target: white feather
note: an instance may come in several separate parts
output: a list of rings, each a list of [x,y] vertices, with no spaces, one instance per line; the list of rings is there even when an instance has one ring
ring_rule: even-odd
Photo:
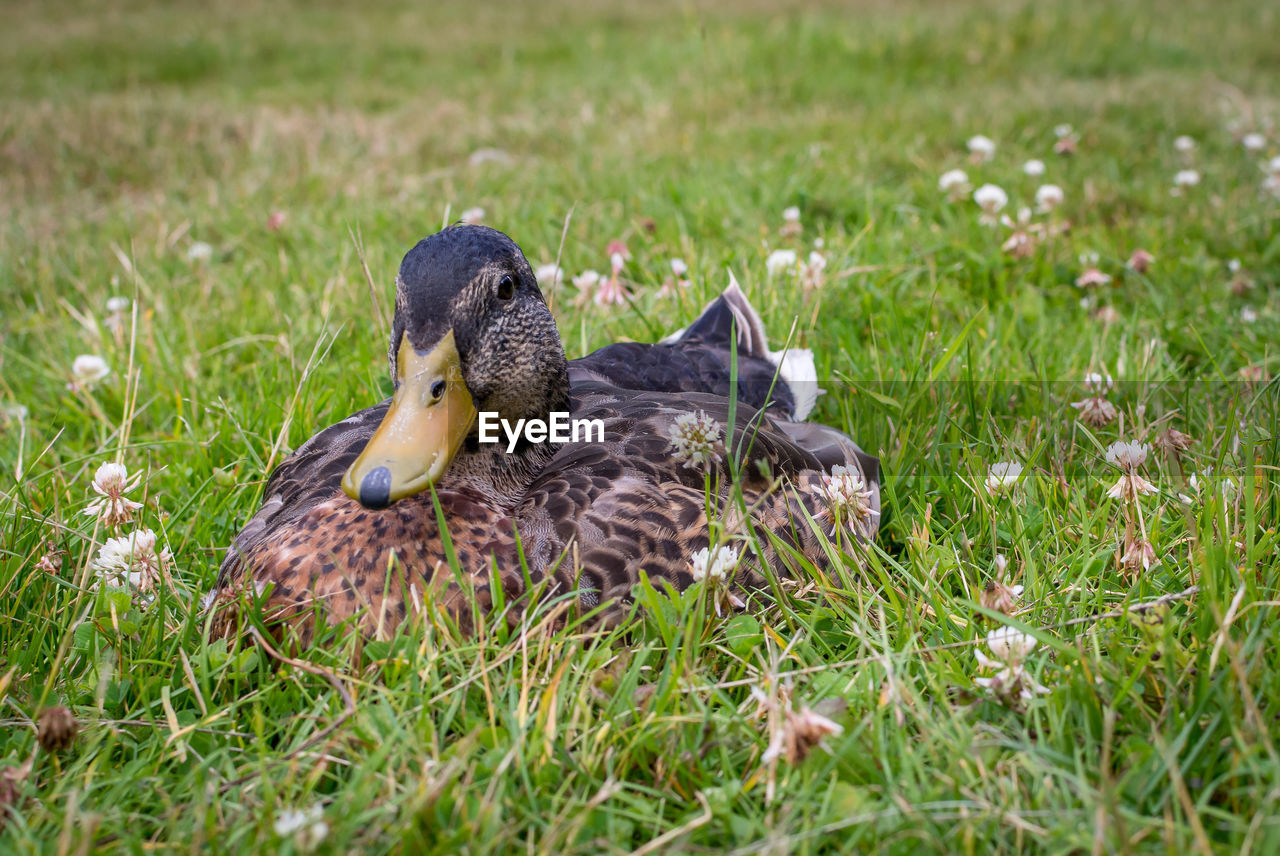
[[[818,396],[824,392],[818,385],[815,361],[811,349],[789,348],[776,352],[769,350],[763,321],[741,289],[733,273],[729,270],[729,283],[722,293],[735,319],[739,346],[747,355],[762,357],[778,368],[779,377],[787,384],[795,404],[793,421],[802,421],[812,412]],[[673,343],[679,340],[688,328],[684,327],[662,339],[661,343]],[[705,312],[711,307],[710,303],[701,311]]]

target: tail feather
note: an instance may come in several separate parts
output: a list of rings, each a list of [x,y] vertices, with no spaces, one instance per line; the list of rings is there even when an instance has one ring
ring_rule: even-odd
[[[788,384],[795,400],[795,421],[805,420],[816,405],[818,396],[826,392],[818,384],[816,368],[813,352],[808,349],[788,348],[781,352],[770,352],[767,357],[770,362],[779,367],[779,377]]]
[[[729,284],[720,295],[708,304],[693,323],[661,340],[665,344],[696,338],[705,343],[722,345],[727,348],[736,342],[740,354],[764,359],[777,368],[780,379],[787,384],[795,401],[794,416],[795,421],[805,420],[814,407],[818,396],[824,392],[818,385],[815,361],[811,350],[790,347],[778,352],[769,350],[763,321],[742,290],[733,274],[729,270]]]

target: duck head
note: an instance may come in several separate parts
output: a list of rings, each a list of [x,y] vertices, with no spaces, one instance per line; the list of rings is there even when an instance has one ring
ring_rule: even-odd
[[[515,242],[501,232],[479,225],[454,225],[419,242],[404,258],[400,266],[389,357],[396,390],[384,420],[343,479],[342,490],[368,508],[381,508],[436,484],[469,438],[475,438],[478,411],[491,411],[508,420],[546,418],[551,411],[568,409],[568,368],[557,326],[538,286],[532,268]]]

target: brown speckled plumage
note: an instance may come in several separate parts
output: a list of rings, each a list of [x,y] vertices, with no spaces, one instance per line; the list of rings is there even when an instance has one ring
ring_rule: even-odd
[[[429,599],[470,629],[473,605],[483,612],[493,603],[490,581],[495,566],[505,601],[518,604],[528,584],[516,549],[517,532],[531,582],[549,581],[550,593],[573,592],[584,611],[603,604],[605,621],[622,616],[640,573],[685,589],[691,582],[689,557],[710,544],[704,470],[684,467],[671,453],[668,429],[680,415],[699,411],[728,424],[728,349],[737,346],[740,378],[733,450],[745,449],[739,474],[748,517],[731,503],[731,472],[724,461],[712,469],[712,507],[730,535],[754,534],[760,555],[746,547],[733,584],[743,596],[766,587],[766,572],[785,578],[794,572],[788,550],[825,565],[824,551],[807,517],[829,524],[821,478],[836,465],[859,468],[872,490],[874,514],[858,525],[858,537],[871,538],[879,524],[878,464],[834,428],[789,420],[795,411],[793,389],[772,379],[774,362],[761,342],[742,346],[742,312],[759,322],[736,288],[712,305],[683,338],[671,344],[607,349],[568,364],[528,264],[507,236],[481,227],[452,227],[411,250],[401,270],[394,344],[402,333],[422,349],[452,327],[478,407],[516,416],[543,415],[556,408],[605,423],[604,443],[528,444],[513,453],[469,439],[434,489],[464,578],[456,580],[447,562],[430,490],[374,511],[345,495],[338,485],[387,411],[386,401],[316,434],[271,475],[262,507],[236,539],[219,573],[220,602],[252,583],[270,583],[269,608],[308,635],[314,614],[331,623],[353,618],[367,636],[383,636]],[[511,306],[492,304],[485,295],[494,268],[516,272],[521,286]],[[217,625],[228,633],[235,622],[221,620]],[[776,550],[771,536],[789,549]]]

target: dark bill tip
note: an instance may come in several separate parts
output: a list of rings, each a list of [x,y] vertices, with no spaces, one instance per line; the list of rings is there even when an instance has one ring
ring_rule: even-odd
[[[359,500],[362,505],[371,509],[383,509],[390,505],[390,496],[392,477],[390,470],[385,466],[380,466],[368,473],[362,481],[359,488]]]

